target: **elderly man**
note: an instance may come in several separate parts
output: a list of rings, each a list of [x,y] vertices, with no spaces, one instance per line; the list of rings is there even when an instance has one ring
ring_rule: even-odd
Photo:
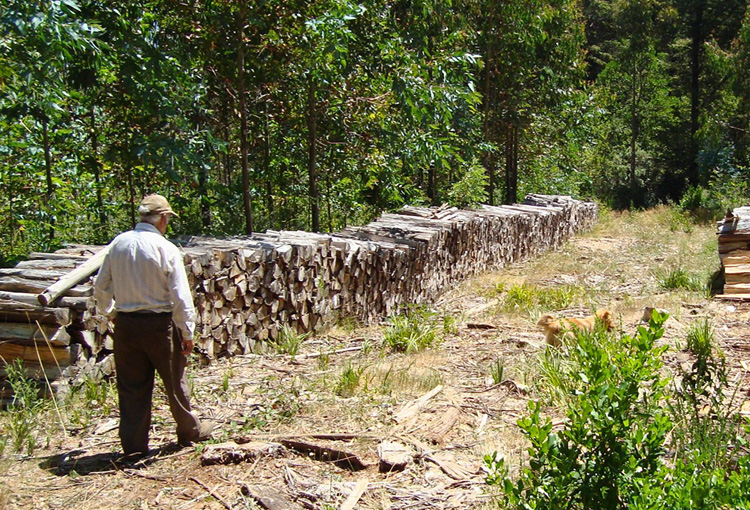
[[[138,458],[147,454],[155,370],[159,374],[164,384],[172,415],[176,421],[178,442],[184,446],[207,439],[211,432],[211,426],[201,422],[191,410],[189,395],[190,391],[185,372],[187,358],[192,350],[196,316],[181,254],[178,248],[164,237],[171,216],[177,216],[164,197],[155,194],[144,197],[139,207],[140,221],[133,230],[121,234],[113,240],[95,282],[95,295],[99,309],[104,313],[115,311],[114,349],[120,412],[119,433],[124,455],[131,458]]]

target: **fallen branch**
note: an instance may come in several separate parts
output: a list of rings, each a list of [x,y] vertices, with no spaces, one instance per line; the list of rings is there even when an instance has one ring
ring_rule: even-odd
[[[223,499],[222,497],[217,494],[200,480],[194,477],[189,477],[189,479],[197,484],[203,488],[213,497],[218,501],[226,508],[229,510],[232,510],[232,506]]]
[[[345,348],[332,351],[321,351],[307,354],[302,357],[307,358],[313,358],[322,356],[326,355],[343,353],[347,352],[360,351],[362,350],[362,346],[356,346],[354,347]]]
[[[358,481],[353,491],[342,505],[339,510],[353,510],[355,506],[363,494],[366,490],[368,485],[368,481],[363,479],[363,480]]]
[[[308,455],[316,460],[326,462],[330,462],[343,469],[354,471],[364,470],[367,466],[354,454],[340,450],[314,444],[282,439],[279,442],[286,447],[294,450],[303,454]]]
[[[99,251],[85,262],[50,286],[38,295],[38,300],[41,305],[46,306],[67,291],[89,276],[100,268],[108,251],[108,247]]]

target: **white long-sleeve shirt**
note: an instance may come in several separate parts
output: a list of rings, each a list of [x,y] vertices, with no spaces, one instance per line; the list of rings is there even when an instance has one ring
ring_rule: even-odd
[[[193,300],[188,283],[182,254],[178,248],[164,237],[152,224],[142,222],[137,224],[134,230],[122,233],[113,240],[95,281],[95,296],[98,306],[102,313],[110,313],[113,308],[119,312],[151,311],[156,312],[172,312],[174,322],[181,331],[183,340],[192,340],[194,336],[196,316]]]

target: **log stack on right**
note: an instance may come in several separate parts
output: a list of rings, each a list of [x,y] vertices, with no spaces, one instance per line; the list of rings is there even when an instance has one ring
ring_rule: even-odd
[[[724,219],[718,222],[718,251],[724,272],[725,282],[723,293],[720,297],[731,299],[750,299],[750,206],[736,208],[732,211],[728,210]]]

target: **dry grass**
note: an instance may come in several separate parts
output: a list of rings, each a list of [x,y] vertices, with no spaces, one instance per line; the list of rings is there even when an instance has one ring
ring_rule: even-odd
[[[443,296],[436,306],[437,315],[454,319],[455,330],[434,324],[440,341],[426,350],[408,354],[393,352],[383,345],[383,327],[363,327],[352,321],[342,321],[326,335],[303,340],[296,355],[273,353],[218,361],[207,368],[191,367],[195,408],[217,425],[216,442],[241,436],[260,439],[279,434],[346,433],[360,435],[358,440],[335,444],[360,456],[370,466],[362,473],[351,473],[328,464],[290,454],[279,459],[263,458],[254,463],[200,467],[200,448],[175,450],[173,424],[163,397],[156,399],[151,446],[162,450],[136,473],[112,465],[119,447],[115,430],[96,433],[99,426],[118,417],[114,400],[106,413],[79,395],[73,397],[79,418],[74,426],[71,406],[64,409],[69,434],[62,436],[57,425],[43,428],[51,438],[30,455],[6,449],[0,461],[0,508],[93,507],[104,509],[181,508],[225,508],[188,477],[195,476],[236,508],[253,508],[253,503],[238,491],[242,480],[298,496],[315,494],[314,508],[338,508],[357,479],[367,478],[371,484],[360,503],[360,508],[491,508],[491,501],[482,492],[481,458],[496,450],[518,467],[525,460],[525,443],[516,425],[530,399],[555,400],[541,389],[543,338],[535,325],[539,313],[565,310],[582,312],[605,306],[614,312],[617,328],[629,332],[637,325],[644,305],[667,309],[672,314],[665,341],[677,342],[694,317],[720,315],[722,305],[708,302],[705,292],[660,289],[658,271],[675,266],[691,274],[708,277],[718,266],[713,226],[687,226],[668,207],[637,213],[605,212],[594,230],[567,243],[562,250],[469,280]],[[458,485],[434,464],[421,460],[402,473],[378,474],[376,450],[380,438],[416,439],[430,449],[475,473]],[[444,389],[410,420],[398,424],[394,418],[405,406],[439,384]],[[454,408],[460,409],[459,419],[442,438],[434,438],[430,429]],[[489,370],[500,359],[504,366],[503,383],[495,384]],[[10,414],[0,414],[0,437],[8,434]],[[48,408],[38,416],[38,424],[54,423]],[[359,347],[358,351],[335,353],[346,347]],[[671,353],[677,363],[681,354]]]

